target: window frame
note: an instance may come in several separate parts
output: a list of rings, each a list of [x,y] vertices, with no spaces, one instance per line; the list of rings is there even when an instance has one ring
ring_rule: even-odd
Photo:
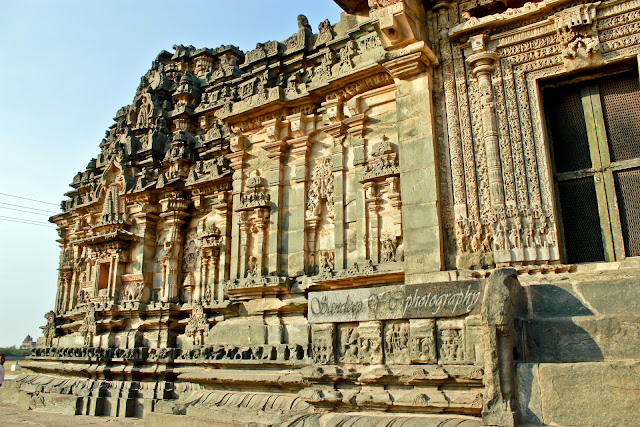
[[[563,264],[568,260],[563,221],[560,206],[560,193],[557,182],[580,178],[593,177],[597,200],[603,245],[604,262],[618,261],[628,258],[640,258],[636,256],[627,257],[613,172],[640,167],[640,157],[613,162],[611,160],[603,107],[601,101],[598,81],[603,78],[633,71],[640,82],[640,54],[637,58],[632,64],[626,61],[603,70],[571,77],[563,76],[550,82],[540,83],[541,116],[544,122],[543,131],[549,168],[548,172],[553,183],[554,214],[557,219],[559,250]],[[557,173],[549,118],[544,108],[546,99],[544,93],[546,89],[555,88],[580,83],[584,83],[581,89],[581,97],[592,164],[590,168]],[[585,262],[603,262],[598,260]]]

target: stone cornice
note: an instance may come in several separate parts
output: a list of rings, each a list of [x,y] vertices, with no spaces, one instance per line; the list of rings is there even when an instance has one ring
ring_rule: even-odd
[[[514,24],[518,22],[533,18],[537,16],[547,15],[557,10],[561,7],[576,2],[573,0],[544,0],[537,3],[530,2],[519,8],[508,9],[502,13],[494,14],[479,18],[470,17],[462,23],[455,26],[449,30],[448,34],[451,39],[457,39],[470,34],[482,32],[490,29],[494,29]]]

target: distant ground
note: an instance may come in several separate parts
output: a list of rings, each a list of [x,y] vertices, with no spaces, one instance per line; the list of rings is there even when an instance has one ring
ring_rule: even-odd
[[[4,427],[57,427],[80,426],[94,426],[98,427],[107,426],[111,427],[124,426],[144,426],[144,421],[141,419],[81,416],[64,415],[62,414],[34,411],[21,409],[14,405],[4,403],[0,403],[0,424]]]
[[[23,360],[7,360],[4,365],[5,371],[5,378],[8,379],[12,379],[22,373],[30,373],[31,371],[22,367],[20,370],[12,371],[12,366],[16,364],[21,364],[19,363]]]

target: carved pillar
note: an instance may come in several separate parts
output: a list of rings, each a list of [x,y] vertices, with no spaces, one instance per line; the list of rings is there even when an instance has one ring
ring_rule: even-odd
[[[109,260],[109,273],[107,291],[107,296],[113,300],[114,290],[116,282],[116,275],[117,263],[119,259],[119,250],[116,254],[111,256]]]
[[[315,116],[299,116],[294,115],[287,118],[291,124],[294,137],[288,141],[290,148],[290,163],[293,169],[293,182],[289,199],[289,209],[291,216],[288,233],[288,276],[305,275],[306,267],[307,244],[305,231],[307,226],[305,219],[308,186],[307,181],[307,169],[309,152],[313,143],[308,134],[315,129]]]
[[[239,206],[241,203],[241,199],[244,176],[244,165],[246,160],[247,154],[245,150],[247,145],[247,139],[243,136],[237,135],[231,138],[231,147],[232,153],[225,155],[230,162],[230,166],[234,171],[233,175],[232,194],[232,202],[233,206]],[[240,215],[234,215],[232,220],[231,241],[232,246],[231,251],[231,267],[230,278],[233,279],[241,278],[243,274],[240,263]]]
[[[121,284],[121,278],[124,273],[125,275],[125,267],[128,260],[127,250],[122,248],[118,248],[115,252],[111,260],[112,265],[110,278],[109,291],[109,297],[111,302],[115,302],[115,297],[118,290]]]
[[[286,152],[288,147],[286,141],[289,137],[289,123],[294,123],[299,134],[300,132],[302,117],[300,113],[293,116],[288,117],[289,122],[284,124],[280,119],[275,119],[262,123],[266,130],[268,141],[264,146],[270,160],[269,175],[267,179],[271,203],[270,216],[270,222],[268,230],[269,235],[271,236],[267,250],[268,258],[266,269],[270,275],[281,275],[281,254],[284,252],[282,246],[282,217],[284,174],[285,167],[284,162],[286,156]]]
[[[203,219],[202,226],[201,257],[200,272],[200,280],[197,293],[197,300],[201,301],[203,300],[212,303],[218,300],[222,300],[223,296],[219,291],[220,287],[220,258],[221,260],[223,234],[220,228],[216,227],[215,224],[208,226]]]
[[[483,141],[485,146],[487,161],[492,211],[503,209],[505,202],[499,144],[491,76],[493,72],[495,63],[498,58],[496,52],[486,52],[485,35],[477,35],[470,38],[473,54],[467,58],[467,62],[472,68],[472,73],[477,79],[481,105],[481,119],[483,131]]]

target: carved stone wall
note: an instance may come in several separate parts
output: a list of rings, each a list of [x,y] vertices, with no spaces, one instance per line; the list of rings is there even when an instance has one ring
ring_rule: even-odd
[[[543,0],[512,9],[507,2],[388,0],[338,0],[346,12],[339,23],[321,22],[316,33],[302,14],[286,40],[263,42],[247,53],[231,45],[213,49],[179,45],[159,54],[141,80],[131,104],[120,109],[99,146],[100,152],[73,181],[61,213],[50,220],[58,225],[61,254],[56,301],[28,367],[40,375],[22,377],[18,387],[36,397],[44,394],[50,373],[84,378],[64,393],[76,396],[82,413],[106,414],[116,398],[128,409],[120,414],[179,413],[216,419],[223,413],[248,422],[247,406],[267,422],[289,425],[319,425],[328,410],[359,424],[454,422],[465,425],[513,425],[518,422],[513,350],[521,350],[520,289],[511,272],[492,272],[496,267],[513,266],[520,272],[562,272],[574,268],[563,264],[558,215],[540,85],[554,78],[594,73],[640,55],[640,2]],[[367,415],[369,411],[394,413],[379,417]]]

